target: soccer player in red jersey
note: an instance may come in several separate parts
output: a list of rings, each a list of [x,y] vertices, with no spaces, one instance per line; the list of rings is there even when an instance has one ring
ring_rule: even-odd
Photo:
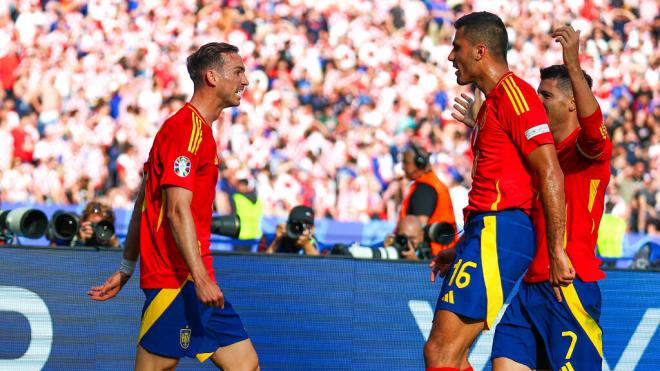
[[[140,255],[140,283],[146,297],[139,336],[135,370],[157,370],[174,369],[182,356],[195,357],[202,362],[210,358],[218,367],[227,370],[255,370],[259,368],[257,355],[237,313],[225,298],[215,279],[210,252],[210,233],[212,210],[219,165],[211,124],[224,108],[239,106],[242,92],[248,84],[244,65],[236,47],[225,43],[212,42],[203,46],[187,58],[187,68],[194,85],[194,92],[190,101],[164,123],[157,134],[144,169],[145,174],[130,222],[121,267],[102,285],[91,289],[89,294],[93,300],[107,300],[115,296],[132,275],[135,263]]]
[[[563,180],[546,114],[534,88],[510,72],[506,59],[507,31],[500,18],[489,12],[470,13],[455,22],[456,31],[449,59],[457,70],[457,80],[460,85],[474,83],[487,96],[477,116],[471,139],[472,148],[475,156],[472,173],[473,181],[468,204],[464,211],[466,220],[464,236],[457,245],[450,273],[445,276],[437,304],[432,330],[423,351],[427,370],[459,370],[472,369],[466,359],[469,348],[482,330],[492,328],[495,317],[517,281],[524,275],[535,253],[534,233],[530,216],[536,192],[532,182],[532,174],[538,174],[540,195],[546,213],[548,241],[551,252],[551,275],[553,285],[567,285],[572,281],[573,275],[562,245],[565,219]],[[431,265],[435,274],[450,256],[451,248],[439,254]]]
[[[602,331],[598,323],[601,310],[601,294],[597,281],[605,277],[595,253],[597,234],[604,207],[605,191],[609,181],[612,146],[603,123],[603,116],[591,89],[591,79],[581,68],[578,57],[579,33],[569,26],[556,28],[552,35],[562,45],[564,64],[541,69],[541,81],[538,91],[549,117],[560,164],[563,171],[566,194],[566,250],[577,277],[572,284],[559,289],[550,285],[548,242],[544,233],[537,233],[537,251],[518,293],[512,301],[496,330],[492,355],[494,370],[522,370],[539,369],[566,370],[600,370],[602,366]],[[546,224],[541,205],[537,203],[533,217],[536,230],[543,230]]]

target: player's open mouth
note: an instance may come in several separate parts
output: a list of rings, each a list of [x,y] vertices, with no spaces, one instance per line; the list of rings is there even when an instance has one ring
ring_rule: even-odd
[[[238,89],[235,91],[235,95],[239,98],[241,98],[243,93],[244,93],[244,89]]]

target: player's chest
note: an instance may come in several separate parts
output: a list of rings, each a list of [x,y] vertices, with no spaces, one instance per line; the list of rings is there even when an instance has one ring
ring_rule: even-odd
[[[505,143],[509,142],[508,136],[502,128],[500,121],[491,105],[484,103],[477,116],[471,138],[471,144],[473,148],[479,149],[480,152],[487,151],[495,149]]]

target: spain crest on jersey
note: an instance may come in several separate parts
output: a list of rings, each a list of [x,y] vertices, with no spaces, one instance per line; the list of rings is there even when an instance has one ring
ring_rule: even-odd
[[[180,177],[185,177],[190,173],[191,169],[191,163],[189,159],[185,156],[178,156],[174,162],[174,173]]]
[[[183,349],[187,349],[190,345],[191,335],[192,330],[189,328],[183,328],[181,329],[180,330],[180,345]]]

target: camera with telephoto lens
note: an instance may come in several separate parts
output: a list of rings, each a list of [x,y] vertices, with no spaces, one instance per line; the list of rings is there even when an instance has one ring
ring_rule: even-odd
[[[4,210],[0,211],[0,238],[4,239],[6,243],[12,243],[13,237],[17,236],[35,239],[42,237],[44,234],[48,224],[48,220],[46,214],[40,210],[25,207],[12,210]]]
[[[308,226],[306,223],[299,221],[288,221],[286,225],[286,231],[287,237],[293,240],[297,240],[299,237],[303,235]]]
[[[448,245],[452,243],[457,233],[454,226],[450,223],[446,222],[440,222],[428,225],[423,228],[425,241],[438,243],[442,245]]]
[[[348,256],[358,259],[390,260],[396,260],[400,258],[400,249],[393,247],[370,247],[362,246],[356,242],[349,246],[339,243],[335,244],[331,250],[330,254],[335,256],[339,255]]]
[[[80,219],[77,214],[68,212],[61,210],[57,210],[52,216],[48,225],[45,235],[48,240],[58,245],[69,245],[71,241],[77,234],[80,226]]]
[[[394,237],[393,247],[400,253],[409,249],[408,244],[409,239],[408,236],[396,234]]]
[[[112,238],[115,233],[115,229],[113,223],[109,221],[102,220],[96,223],[91,223],[91,226],[93,233],[88,244],[96,246],[110,246]]]
[[[220,216],[216,216],[212,218],[211,229],[211,233],[214,234],[230,237],[235,239],[239,237],[240,231],[240,218],[236,215],[224,215]]]

